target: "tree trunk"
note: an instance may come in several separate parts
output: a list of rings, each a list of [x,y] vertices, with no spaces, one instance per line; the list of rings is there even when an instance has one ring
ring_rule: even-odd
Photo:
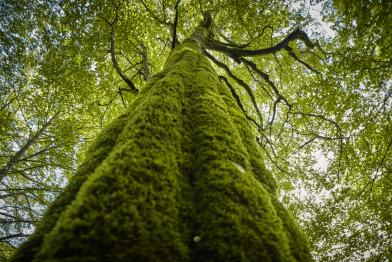
[[[24,154],[29,150],[31,146],[35,144],[36,142],[43,134],[52,123],[59,113],[56,113],[53,117],[48,120],[40,129],[38,129],[36,133],[31,137],[28,140],[8,161],[4,166],[4,167],[0,168],[0,182],[2,182],[4,178],[8,176],[12,168],[20,161]]]
[[[100,135],[90,149],[85,161],[66,189],[49,209],[33,235],[19,250],[11,261],[211,261],[312,261],[305,239],[293,219],[276,199],[274,181],[265,168],[251,128],[229,91],[220,82],[216,73],[202,53],[203,38],[207,32],[204,24],[186,41],[172,50],[163,71],[152,77],[125,114],[118,119]]]

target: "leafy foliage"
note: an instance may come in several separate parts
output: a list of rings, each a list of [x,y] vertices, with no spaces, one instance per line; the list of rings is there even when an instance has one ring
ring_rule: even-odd
[[[216,69],[242,104],[245,113],[257,132],[257,140],[264,153],[266,164],[277,180],[282,200],[298,218],[313,243],[315,259],[321,261],[349,261],[363,259],[369,261],[390,260],[392,232],[390,207],[392,203],[391,153],[392,149],[391,102],[391,28],[387,22],[391,20],[392,9],[390,1],[349,1],[345,0],[308,2],[302,1],[196,1],[184,0],[178,2],[177,39],[181,42],[190,34],[201,19],[204,11],[210,11],[214,17],[214,39],[233,48],[256,50],[275,46],[298,28],[306,32],[314,46],[310,48],[303,39],[292,40],[286,48],[264,55],[239,59],[228,56],[218,50],[209,51],[212,58],[225,64],[228,70],[216,63]],[[177,0],[94,1],[83,0],[73,1],[51,0],[40,1],[1,1],[0,35],[0,91],[0,169],[4,170],[8,163],[12,163],[0,185],[0,237],[2,253],[4,257],[31,232],[34,224],[73,173],[83,157],[87,142],[124,110],[135,97],[113,66],[110,33],[114,32],[115,49],[114,56],[121,70],[142,91],[147,80],[146,63],[152,75],[158,73],[163,67],[171,48]],[[26,144],[30,144],[17,161],[11,161]],[[115,31],[111,31],[117,14]],[[37,139],[32,139],[44,127]]]

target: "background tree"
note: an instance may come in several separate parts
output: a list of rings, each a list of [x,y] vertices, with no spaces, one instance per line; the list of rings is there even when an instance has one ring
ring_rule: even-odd
[[[214,39],[231,48],[254,50],[275,46],[299,28],[308,33],[313,48],[309,48],[304,41],[296,40],[266,55],[247,58],[248,62],[213,52],[210,57],[227,65],[216,68],[221,79],[241,105],[247,117],[258,131],[257,140],[263,151],[268,168],[273,171],[282,200],[300,219],[313,243],[315,258],[324,261],[348,261],[365,257],[369,260],[386,260],[390,251],[391,228],[389,207],[391,182],[390,167],[391,124],[390,79],[391,53],[388,39],[390,30],[385,22],[390,18],[390,3],[350,3],[342,1],[313,3],[298,2],[230,1],[215,2],[135,1],[119,4],[102,1],[80,1],[76,2],[48,1],[38,3],[5,1],[2,5],[1,34],[2,60],[7,62],[1,64],[1,95],[4,102],[1,106],[1,141],[4,152],[0,167],[4,167],[9,161],[50,118],[60,112],[45,134],[55,139],[32,147],[26,156],[33,155],[49,146],[70,144],[62,156],[56,148],[41,155],[40,162],[49,163],[46,158],[51,157],[53,172],[37,166],[34,172],[24,172],[25,176],[49,182],[33,208],[39,218],[47,203],[64,183],[64,178],[71,174],[83,154],[85,142],[129,105],[133,99],[132,91],[113,64],[113,56],[123,73],[141,91],[148,76],[145,65],[149,65],[150,76],[160,71],[173,43],[174,23],[178,41],[182,41],[195,28],[204,10],[211,10],[214,15]],[[3,203],[14,207],[4,211],[3,219],[14,223],[2,223],[3,242],[15,246],[22,240],[7,237],[15,235],[19,237],[32,233],[21,220],[30,220],[28,202],[23,195],[14,200],[4,199]],[[3,184],[2,194],[7,195],[10,188],[26,188],[33,185],[24,178]],[[319,22],[315,13],[318,9],[325,20],[331,24]],[[32,166],[25,163],[19,163],[16,172]],[[334,25],[323,35],[320,27]],[[66,123],[50,135],[56,124]],[[10,215],[21,218],[15,220],[8,220]],[[116,43],[112,52],[112,38]],[[28,114],[24,119],[21,113]]]

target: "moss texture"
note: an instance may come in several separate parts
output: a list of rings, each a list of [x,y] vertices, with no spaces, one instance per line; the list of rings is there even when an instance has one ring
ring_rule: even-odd
[[[231,95],[220,82],[214,70],[203,55],[196,41],[188,40],[173,50],[163,71],[153,77],[131,106],[127,114],[121,117],[98,138],[90,150],[85,163],[65,191],[48,211],[35,233],[20,249],[11,261],[177,261],[312,261],[305,239],[292,218],[275,198],[275,183],[264,166],[251,129]]]

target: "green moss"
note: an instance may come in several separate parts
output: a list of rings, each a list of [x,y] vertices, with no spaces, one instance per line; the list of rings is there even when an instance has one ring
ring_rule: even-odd
[[[274,196],[272,202],[276,210],[278,215],[282,220],[284,225],[284,229],[289,238],[290,251],[294,258],[298,261],[313,261],[309,251],[309,248],[307,239],[300,229],[294,218],[283,206]]]
[[[36,232],[40,234],[40,239],[27,261],[33,256],[35,262],[74,261],[311,261],[306,242],[292,219],[274,197],[275,186],[272,177],[265,169],[251,129],[229,93],[223,88],[214,71],[194,41],[190,40],[173,50],[163,71],[152,78],[147,86],[130,107],[128,113],[117,121],[119,128],[112,128],[116,134],[102,135],[89,152],[86,162],[80,169],[75,179],[77,186],[70,185],[69,194],[62,203],[58,201],[56,215],[46,215]],[[28,253],[27,249],[21,249],[20,253]],[[42,245],[42,237],[45,233],[45,237]]]
[[[283,230],[283,225],[276,213],[264,184],[257,179],[256,175],[266,181],[265,177],[269,176],[268,172],[256,174],[248,148],[248,140],[243,141],[241,132],[246,132],[247,137],[254,137],[249,128],[240,129],[234,121],[243,117],[236,105],[232,108],[232,97],[224,95],[221,84],[205,58],[200,55],[199,60],[197,75],[190,84],[191,88],[187,88],[187,96],[192,101],[189,105],[188,129],[192,136],[193,178],[194,201],[196,210],[194,235],[200,237],[200,241],[194,244],[192,251],[192,258],[196,261],[293,261],[289,251],[288,239]],[[248,125],[243,120],[240,125]],[[261,161],[259,153],[255,156]],[[262,163],[260,173],[264,170]]]

